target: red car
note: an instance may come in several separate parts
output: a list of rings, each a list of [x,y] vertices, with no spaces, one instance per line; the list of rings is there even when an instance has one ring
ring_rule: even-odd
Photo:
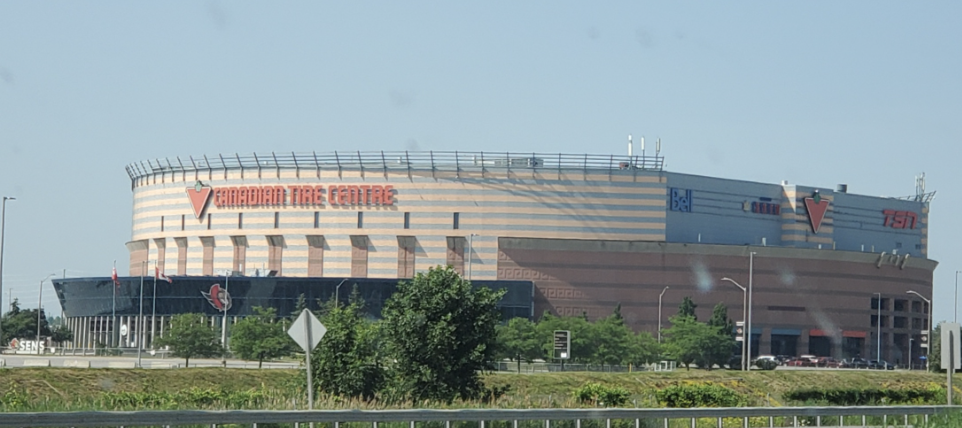
[[[831,357],[818,357],[815,361],[815,367],[828,368],[840,368],[840,362]]]

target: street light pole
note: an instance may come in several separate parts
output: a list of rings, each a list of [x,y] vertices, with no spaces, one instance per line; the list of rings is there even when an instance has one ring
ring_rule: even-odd
[[[38,308],[37,311],[37,335],[36,339],[37,343],[37,354],[40,354],[41,325],[42,303],[42,284],[48,279],[56,275],[55,274],[51,274],[47,276],[47,277],[40,281]]]
[[[881,362],[881,323],[882,325],[881,310],[882,305],[881,292],[877,293],[873,293],[878,295],[877,308],[878,306],[877,325],[877,351],[876,360]]]
[[[753,275],[753,259],[756,252],[750,252],[749,278],[748,287],[748,301],[747,305],[748,309],[746,334],[747,338],[747,364],[748,370],[750,370],[751,362],[750,364],[752,348],[752,309]]]
[[[229,307],[225,303],[224,308],[222,322],[222,364],[226,369],[227,342],[227,335],[226,335],[228,311]],[[229,282],[230,270],[225,275],[225,295],[229,296]],[[217,298],[219,299],[219,295]]]
[[[927,343],[926,362],[925,369],[928,370],[929,360],[932,354],[927,350],[931,349],[932,336],[933,328],[933,322],[932,317],[933,311],[931,299],[927,299],[919,293],[910,289],[906,294],[913,294],[917,296],[927,303],[929,307],[929,317],[927,325],[929,333],[929,337]]]
[[[339,307],[339,289],[342,284],[348,280],[348,278],[344,278],[336,287],[335,292],[335,308]]]
[[[144,275],[146,270],[147,262],[145,259],[142,263],[140,287],[139,306],[139,315],[137,325],[138,330],[136,334],[137,336],[137,367],[142,369],[142,363],[141,363],[143,344],[144,323],[143,308],[144,286]]]
[[[657,335],[658,339],[658,343],[662,343],[662,306],[663,296],[670,286],[665,286],[663,290],[659,295],[658,318],[658,330]]]
[[[5,205],[8,200],[16,200],[12,197],[2,196],[2,206],[0,206],[0,309],[2,309],[2,278],[4,240],[5,216]],[[2,341],[2,329],[0,329],[0,348],[4,342]]]
[[[743,322],[747,321],[747,315],[748,289],[742,286],[738,283],[730,278],[724,277],[721,281],[727,281],[733,284],[743,291]],[[745,358],[746,351],[745,334],[745,330],[743,330],[742,335],[742,371],[746,371],[746,356]]]

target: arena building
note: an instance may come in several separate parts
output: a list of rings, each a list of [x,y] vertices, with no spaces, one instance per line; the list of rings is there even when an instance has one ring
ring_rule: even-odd
[[[908,198],[873,197],[848,193],[845,184],[833,189],[787,183],[769,184],[667,172],[661,156],[462,152],[336,152],[205,156],[145,161],[127,166],[133,193],[133,220],[129,275],[116,288],[109,277],[55,280],[55,288],[77,339],[73,346],[116,343],[113,325],[137,326],[141,275],[145,276],[145,314],[153,314],[144,321],[146,344],[176,312],[206,312],[214,323],[227,306],[228,317],[245,316],[256,305],[277,307],[282,315],[291,311],[301,293],[310,300],[347,297],[341,284],[355,284],[367,300],[382,302],[396,282],[437,265],[450,265],[476,284],[511,290],[501,307],[506,316],[587,315],[591,320],[609,315],[618,304],[630,327],[657,333],[687,295],[698,304],[698,319],[707,319],[715,303],[727,303],[730,317],[740,321],[749,307],[753,354],[814,355],[873,358],[877,355],[894,363],[919,362],[921,333],[929,328],[935,261],[927,258],[929,196],[922,191]],[[158,282],[153,300],[155,268],[174,280]],[[229,287],[230,298],[204,298]]]

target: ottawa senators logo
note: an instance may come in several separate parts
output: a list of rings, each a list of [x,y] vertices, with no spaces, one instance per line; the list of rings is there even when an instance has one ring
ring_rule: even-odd
[[[221,312],[226,312],[232,307],[232,300],[230,294],[218,284],[213,284],[210,288],[209,293],[201,292],[202,294],[214,308]]]

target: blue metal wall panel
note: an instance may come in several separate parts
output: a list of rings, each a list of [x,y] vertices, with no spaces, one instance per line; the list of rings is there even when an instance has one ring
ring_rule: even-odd
[[[761,245],[763,236],[767,245],[776,246],[781,244],[781,217],[777,215],[753,213],[749,208],[747,212],[745,204],[765,198],[771,199],[770,203],[781,204],[783,197],[782,186],[683,174],[667,173],[668,193],[673,189],[691,190],[691,212],[666,210],[666,238],[668,242],[697,243],[700,235],[701,243],[738,245]]]

